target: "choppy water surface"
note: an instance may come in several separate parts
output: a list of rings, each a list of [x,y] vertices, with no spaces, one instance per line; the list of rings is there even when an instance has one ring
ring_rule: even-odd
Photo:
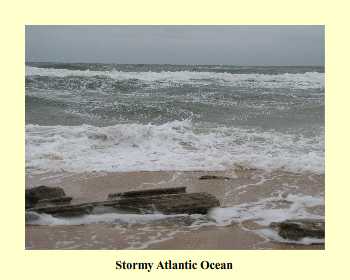
[[[28,172],[59,171],[123,171],[146,170],[222,170],[232,167],[235,163],[269,169],[280,168],[296,171],[324,172],[324,69],[320,67],[246,67],[211,65],[207,66],[185,65],[125,65],[32,63],[26,65],[26,163]]]

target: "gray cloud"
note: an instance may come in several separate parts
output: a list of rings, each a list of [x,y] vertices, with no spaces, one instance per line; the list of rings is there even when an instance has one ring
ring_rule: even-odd
[[[26,61],[79,62],[124,63],[214,64],[257,65],[324,65],[324,26],[318,26],[26,26]]]

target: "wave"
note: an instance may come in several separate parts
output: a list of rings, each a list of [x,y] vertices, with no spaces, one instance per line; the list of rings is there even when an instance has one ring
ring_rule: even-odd
[[[73,126],[42,126],[30,124],[26,125],[26,167],[29,172],[38,173],[53,171],[83,172],[100,171],[112,172],[117,171],[142,171],[177,170],[181,171],[200,170],[224,170],[233,168],[236,163],[266,170],[283,169],[295,172],[303,172],[308,171],[320,173],[324,172],[324,135],[308,137],[301,135],[281,133],[274,131],[261,131],[257,130],[227,127],[205,128],[195,127],[189,119],[183,121],[174,121],[159,125],[149,124],[120,124],[104,127],[98,127],[89,125]]]
[[[108,71],[76,70],[49,68],[42,68],[26,66],[26,77],[38,76],[53,77],[106,77],[117,81],[134,80],[138,80],[145,83],[153,83],[157,82],[161,83],[165,86],[170,83],[172,87],[175,83],[184,84],[194,84],[207,85],[215,82],[221,85],[234,86],[266,88],[287,88],[310,89],[324,89],[324,73],[315,72],[272,74],[274,75],[264,74],[235,74],[224,72],[220,73],[216,72],[202,72],[182,71],[142,72],[127,72],[114,70]]]

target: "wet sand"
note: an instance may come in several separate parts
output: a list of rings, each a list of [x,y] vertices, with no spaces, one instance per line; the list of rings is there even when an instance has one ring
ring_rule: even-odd
[[[278,204],[270,206],[282,208],[287,207],[289,202],[284,198],[291,194],[298,194],[313,196],[324,196],[324,176],[315,174],[299,174],[280,171],[269,173],[253,169],[244,169],[239,167],[234,170],[223,172],[170,172],[140,172],[73,174],[48,174],[26,177],[26,188],[40,185],[57,186],[63,187],[67,195],[74,197],[73,203],[101,200],[105,200],[109,193],[152,188],[159,188],[187,186],[187,192],[206,192],[212,194],[218,198],[222,207],[230,207],[244,203],[253,203],[262,199],[278,195],[279,197]],[[256,233],[261,226],[254,222],[248,220],[240,223],[223,226],[212,226],[188,227],[185,220],[173,223],[158,222],[145,224],[106,224],[102,223],[79,225],[26,225],[26,249],[33,249],[324,249],[324,245],[301,245],[273,242]],[[198,180],[201,175],[229,176],[230,180],[217,179],[213,180]],[[319,206],[308,209],[309,212],[324,216],[324,206]]]
[[[262,237],[251,232],[242,230],[239,226],[217,227],[213,227],[201,228],[200,230],[181,233],[177,233],[174,235],[164,236],[165,240],[161,241],[158,240],[159,236],[154,235],[155,239],[150,238],[150,236],[138,236],[137,241],[130,242],[130,236],[129,231],[119,230],[112,225],[104,224],[90,224],[88,225],[64,226],[26,226],[26,249],[74,249],[79,250],[86,249],[90,250],[101,249],[113,250],[124,249],[179,250],[244,250],[271,249],[280,250],[284,249],[293,250],[297,249],[310,250],[324,249],[324,244],[306,245],[302,245],[273,242],[262,238]]]

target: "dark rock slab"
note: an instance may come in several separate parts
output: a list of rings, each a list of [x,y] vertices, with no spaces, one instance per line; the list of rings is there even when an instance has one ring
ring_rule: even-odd
[[[133,211],[138,210],[142,213],[151,213],[157,211],[161,212],[165,214],[179,214],[183,213],[190,214],[206,214],[210,208],[219,206],[219,201],[213,196],[209,194],[205,193],[184,193],[180,194],[170,194],[158,195],[143,197],[128,197],[121,199],[115,207],[124,210],[129,210]]]
[[[294,220],[288,220],[281,222],[275,223],[271,223],[270,226],[278,231],[278,233],[282,238],[297,241],[303,238],[307,237],[312,238],[323,239],[325,235],[325,225],[324,220],[314,219],[298,219]]]
[[[65,196],[63,197],[59,197],[48,199],[43,199],[38,201],[36,205],[36,207],[50,206],[55,205],[61,205],[68,204],[72,201],[72,197]]]
[[[29,209],[29,210],[34,212],[41,213],[49,214],[56,217],[70,217],[86,215],[91,213],[94,207],[93,205],[89,204],[80,204],[78,205],[63,205],[55,206],[41,207],[37,207]]]
[[[36,203],[35,203],[31,200],[26,197],[25,200],[25,209],[27,209],[35,207]]]
[[[164,188],[152,189],[140,190],[130,191],[126,192],[109,194],[107,199],[111,200],[116,199],[122,197],[132,197],[149,196],[167,194],[173,194],[186,193],[186,187],[174,187],[172,188]]]
[[[211,175],[204,175],[200,177],[199,176],[199,180],[209,180],[216,179],[225,180],[229,180],[232,178],[223,176]]]
[[[66,196],[65,195],[65,193],[63,189],[59,187],[38,186],[30,189],[26,189],[25,192],[25,196],[27,201],[31,203],[36,203],[40,200],[45,199],[49,199]]]
[[[178,214],[182,213],[191,214],[206,214],[210,208],[219,206],[219,201],[213,196],[207,193],[181,193],[177,194],[166,194],[147,196],[121,197],[116,200],[111,200],[73,205],[65,205],[46,207],[36,207],[29,210],[39,213],[43,213],[50,214],[54,216],[62,216],[66,217],[71,216],[75,216],[89,214],[96,208],[107,207],[112,207],[118,211],[137,213],[148,213],[161,212],[165,214]]]
[[[25,192],[25,201],[26,209],[34,207],[36,203],[37,203],[41,200],[48,199],[52,199],[66,196],[64,191],[61,187],[56,187],[38,186],[30,189],[26,189]]]

